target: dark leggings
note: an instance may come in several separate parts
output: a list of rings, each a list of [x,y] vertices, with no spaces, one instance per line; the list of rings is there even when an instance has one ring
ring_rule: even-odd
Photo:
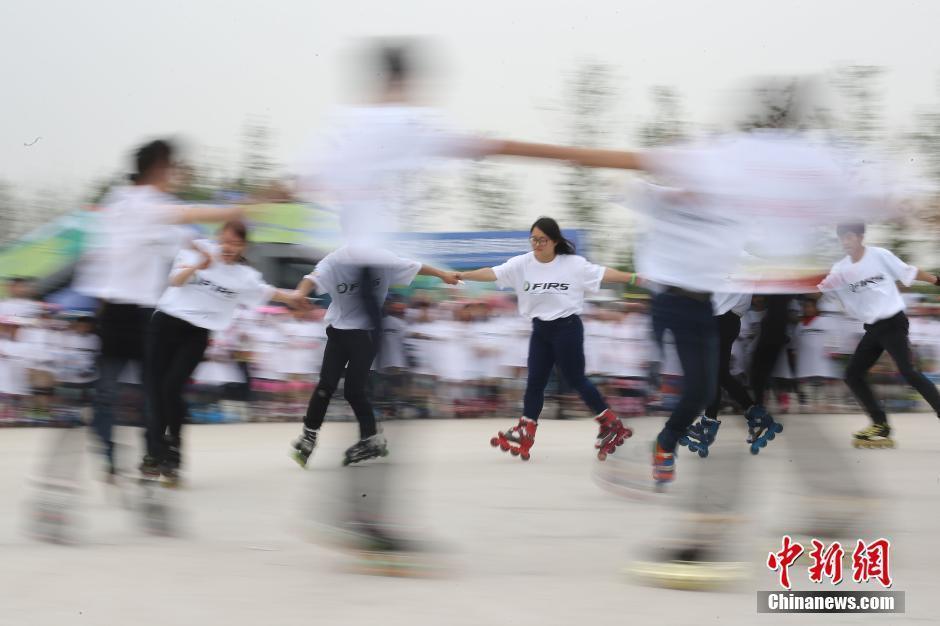
[[[148,454],[159,462],[166,457],[165,437],[168,431],[174,441],[179,442],[183,423],[188,412],[184,397],[185,388],[192,374],[203,358],[209,339],[209,330],[195,326],[185,321],[157,310],[152,317],[150,358],[151,364],[151,391],[150,398],[152,415],[147,428],[147,444]]]
[[[524,399],[523,416],[537,421],[544,405],[544,392],[555,364],[557,364],[566,382],[577,391],[587,406],[597,415],[609,408],[596,388],[586,377],[585,369],[583,325],[579,316],[572,315],[567,317],[549,321],[534,319],[530,339],[528,359],[528,376]]]
[[[360,427],[360,437],[364,439],[377,433],[375,415],[367,394],[367,385],[370,369],[375,357],[375,344],[373,332],[366,330],[342,330],[328,326],[326,332],[328,340],[325,348],[319,381],[310,399],[304,422],[305,427],[316,430],[322,426],[330,401],[338,386],[340,379],[345,376],[344,389],[344,398],[348,401],[354,412]]]
[[[765,392],[769,386],[771,374],[777,362],[779,355],[788,341],[786,336],[789,317],[789,306],[792,296],[786,295],[773,294],[765,296],[766,306],[766,312],[761,324],[760,334],[753,354],[750,372],[750,382],[756,404],[764,406]]]
[[[935,385],[915,367],[909,341],[909,322],[905,313],[901,312],[894,316],[865,326],[866,331],[855,351],[846,369],[845,378],[846,382],[855,396],[875,423],[886,424],[888,420],[883,409],[876,400],[867,379],[867,372],[877,361],[885,350],[890,354],[903,378],[926,400],[936,414],[940,415],[940,395]]]
[[[754,403],[746,389],[730,372],[730,363],[733,344],[740,332],[741,318],[731,310],[720,316],[717,316],[719,339],[718,385],[717,392],[711,404],[707,407],[705,414],[712,419],[717,417],[721,404],[721,390],[724,389],[735,403],[739,405],[745,411]]]

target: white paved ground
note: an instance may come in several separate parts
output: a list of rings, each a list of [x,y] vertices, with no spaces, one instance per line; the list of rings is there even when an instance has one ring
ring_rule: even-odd
[[[309,510],[327,506],[326,488],[338,476],[340,451],[356,436],[352,423],[328,423],[312,469],[304,473],[286,457],[286,446],[299,427],[293,424],[244,424],[189,427],[187,435],[188,487],[176,495],[186,521],[185,537],[161,538],[144,534],[136,514],[121,507],[117,495],[92,478],[85,454],[79,546],[42,544],[26,535],[30,477],[55,432],[31,429],[5,429],[0,435],[0,626],[220,624],[224,626],[298,624],[345,625],[619,624],[884,623],[938,623],[940,580],[940,500],[940,425],[932,415],[894,417],[900,448],[893,451],[857,451],[847,448],[834,472],[858,472],[881,507],[868,521],[873,531],[892,539],[894,589],[907,592],[906,616],[756,616],[755,589],[775,589],[775,577],[761,563],[794,518],[799,487],[792,467],[816,452],[812,442],[798,442],[801,420],[815,420],[840,446],[865,420],[859,416],[790,417],[790,446],[778,441],[756,458],[746,454],[739,429],[729,426],[707,462],[681,455],[678,480],[687,482],[701,466],[729,454],[744,454],[745,498],[752,519],[734,534],[755,568],[753,578],[731,592],[684,592],[643,587],[626,580],[620,569],[661,534],[674,510],[660,499],[646,502],[618,498],[593,482],[593,423],[547,421],[541,426],[532,461],[525,463],[490,448],[488,439],[506,420],[392,422],[385,427],[400,467],[399,507],[449,548],[450,576],[429,580],[371,577],[344,572],[345,556],[307,541]],[[636,446],[650,442],[662,419],[634,419]],[[138,436],[130,430],[120,433],[130,443]],[[794,578],[805,578],[805,567],[797,569]]]

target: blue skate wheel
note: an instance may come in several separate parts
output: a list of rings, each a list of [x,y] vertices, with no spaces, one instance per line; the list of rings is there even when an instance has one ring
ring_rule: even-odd
[[[703,447],[698,450],[698,454],[701,458],[705,458],[709,455],[709,451],[707,447]]]
[[[772,428],[768,429],[765,435],[764,440],[769,441],[775,439],[776,433]]]
[[[690,440],[686,435],[685,437],[684,435],[679,438],[678,443],[683,446],[689,446],[690,444]]]
[[[778,433],[782,432],[783,428],[783,424],[779,423],[775,423],[774,426],[774,430],[777,434]]]
[[[762,438],[758,440],[758,442],[760,447],[763,448],[767,446],[768,440],[767,438]]]
[[[751,444],[750,449],[751,455],[755,455],[759,454],[760,448],[760,447],[756,442]]]

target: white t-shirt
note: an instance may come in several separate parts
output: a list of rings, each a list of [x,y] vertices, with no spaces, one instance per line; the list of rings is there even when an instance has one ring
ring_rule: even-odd
[[[408,323],[400,318],[393,316],[384,316],[382,326],[382,340],[379,361],[374,367],[379,370],[391,368],[406,368],[408,364],[405,351],[405,336],[408,330]]]
[[[681,376],[683,371],[677,350],[674,336],[671,330],[664,331],[660,348],[660,371],[661,375]]]
[[[521,317],[513,315],[497,317],[502,336],[500,344],[502,348],[500,359],[500,364],[507,377],[512,377],[516,375],[515,369],[527,367],[529,342],[531,333],[531,322]]]
[[[415,363],[413,370],[415,374],[428,376],[437,375],[435,346],[439,342],[435,339],[438,322],[433,321],[417,322],[412,324],[406,337],[406,348]]]
[[[653,343],[649,316],[635,313],[630,313],[622,320],[611,325],[611,338],[607,347],[609,373],[614,376],[639,378],[646,376],[649,370],[649,362],[653,353]]]
[[[452,320],[439,320],[430,324],[421,325],[419,332],[430,339],[424,346],[425,350],[426,367],[429,372],[445,381],[461,381],[472,380],[478,376],[478,368],[473,359],[473,347],[469,323]]]
[[[31,394],[27,370],[27,362],[30,352],[30,347],[22,342],[7,338],[0,338],[0,394],[17,395],[23,396]]]
[[[853,263],[851,257],[847,256],[835,264],[829,274],[818,287],[822,291],[834,291],[842,303],[847,314],[867,324],[892,317],[905,309],[905,303],[895,283],[900,280],[905,286],[909,286],[914,280],[917,274],[917,268],[905,263],[888,250],[878,247],[866,246],[863,256],[857,263]]]
[[[798,378],[820,377],[827,378],[839,378],[832,355],[837,349],[839,338],[839,323],[830,316],[816,316],[807,323],[801,320],[797,325],[794,332],[794,348],[796,352],[796,373]]]
[[[537,260],[533,252],[511,258],[501,265],[492,268],[497,278],[496,285],[501,288],[511,288],[516,292],[520,314],[531,319],[548,321],[582,313],[585,294],[599,290],[605,270],[603,266],[592,264],[579,255],[557,255],[551,262],[543,263]]]
[[[489,319],[472,322],[467,331],[471,343],[472,357],[475,363],[477,378],[494,378],[503,374],[501,364],[503,348],[504,330],[499,318],[491,318]]]
[[[252,377],[270,380],[285,380],[286,378],[281,366],[282,356],[288,345],[287,339],[281,327],[281,323],[272,316],[252,328],[250,332],[252,353]]]
[[[729,370],[732,375],[738,376],[746,373],[748,364],[749,349],[749,345],[751,338],[748,330],[751,323],[746,311],[741,320],[741,330],[732,345],[730,365]]]
[[[349,330],[353,329],[370,330],[374,327],[363,305],[360,293],[361,257],[351,247],[343,247],[329,254],[317,264],[313,272],[306,277],[315,283],[318,294],[328,293],[331,297],[331,302],[324,321],[336,329]],[[371,288],[376,301],[381,309],[391,286],[410,284],[422,267],[422,263],[384,253],[381,266],[374,267],[375,283]]]
[[[67,331],[62,333],[59,339],[59,349],[56,363],[57,369],[56,375],[59,381],[67,383],[89,383],[97,379],[96,357],[100,348],[100,339],[95,333],[79,333],[72,331]]]
[[[0,301],[0,317],[6,317],[30,319],[38,318],[42,311],[42,306],[40,302],[21,298],[12,298]]]
[[[283,373],[297,375],[318,373],[321,367],[326,340],[325,327],[322,321],[298,320],[291,319],[280,325],[287,339],[288,345],[284,352],[281,367]]]
[[[79,266],[74,284],[75,290],[86,295],[115,302],[154,307],[166,288],[168,275],[173,259],[184,242],[191,237],[192,231],[186,227],[174,225],[183,209],[175,199],[149,185],[117,187],[106,198],[101,209],[95,213],[89,228],[89,244]]]
[[[297,164],[299,182],[302,190],[316,197],[320,203],[333,208],[339,213],[345,243],[353,245],[383,245],[388,243],[388,236],[409,227],[402,213],[417,200],[414,178],[437,157],[472,157],[480,155],[491,143],[449,132],[435,109],[403,104],[387,104],[371,106],[353,106],[337,111],[325,132],[312,141]]]
[[[584,319],[584,373],[590,376],[607,373],[607,354],[604,348],[610,344],[610,323],[597,319]]]
[[[30,369],[52,373],[56,369],[55,364],[56,354],[60,340],[59,333],[52,329],[39,325],[22,327],[17,336],[17,341],[27,347],[29,354],[27,365]]]
[[[157,304],[157,308],[167,314],[185,321],[197,327],[215,331],[224,330],[231,324],[238,306],[253,307],[266,303],[272,296],[274,288],[266,284],[258,271],[244,264],[228,264],[219,259],[219,246],[207,241],[200,241],[199,246],[211,254],[214,260],[208,268],[196,271],[186,283],[178,287],[168,287]],[[192,250],[186,249],[179,252],[173,267],[173,273],[200,262],[202,255]]]
[[[741,318],[751,305],[751,294],[722,293],[714,293],[712,296],[712,302],[715,317],[723,315],[729,311],[732,311]]]
[[[910,321],[910,330],[909,335],[910,341],[917,354],[923,361],[921,365],[925,372],[932,373],[936,371],[938,351],[938,322],[934,319],[921,316],[911,316]]]
[[[848,159],[821,141],[796,132],[767,130],[725,135],[703,143],[657,149],[642,155],[643,165],[672,188],[656,190],[649,238],[637,251],[638,272],[650,281],[704,292],[792,293],[793,279],[813,276],[833,261],[823,256],[829,249],[819,245],[819,228],[831,233],[832,225],[851,219],[864,220],[883,214],[887,205],[887,187],[872,165],[863,180],[859,168],[848,168]]]

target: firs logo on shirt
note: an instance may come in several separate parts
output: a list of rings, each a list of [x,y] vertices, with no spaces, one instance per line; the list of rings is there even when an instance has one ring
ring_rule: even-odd
[[[570,283],[557,283],[553,282],[543,283],[537,283],[531,284],[525,280],[523,288],[524,292],[535,291],[547,292],[552,291],[566,291],[570,288]]]
[[[201,277],[197,277],[193,282],[210,290],[227,297],[231,298],[236,296],[236,292],[232,290],[217,284],[211,281]]]
[[[851,292],[855,293],[860,290],[871,285],[874,285],[885,280],[884,274],[880,274],[849,284],[848,286]]]
[[[353,293],[357,292],[359,290],[360,286],[359,282],[349,283],[344,282],[336,285],[336,292],[340,294]],[[381,282],[381,278],[375,278],[372,285],[373,290],[378,288]]]

